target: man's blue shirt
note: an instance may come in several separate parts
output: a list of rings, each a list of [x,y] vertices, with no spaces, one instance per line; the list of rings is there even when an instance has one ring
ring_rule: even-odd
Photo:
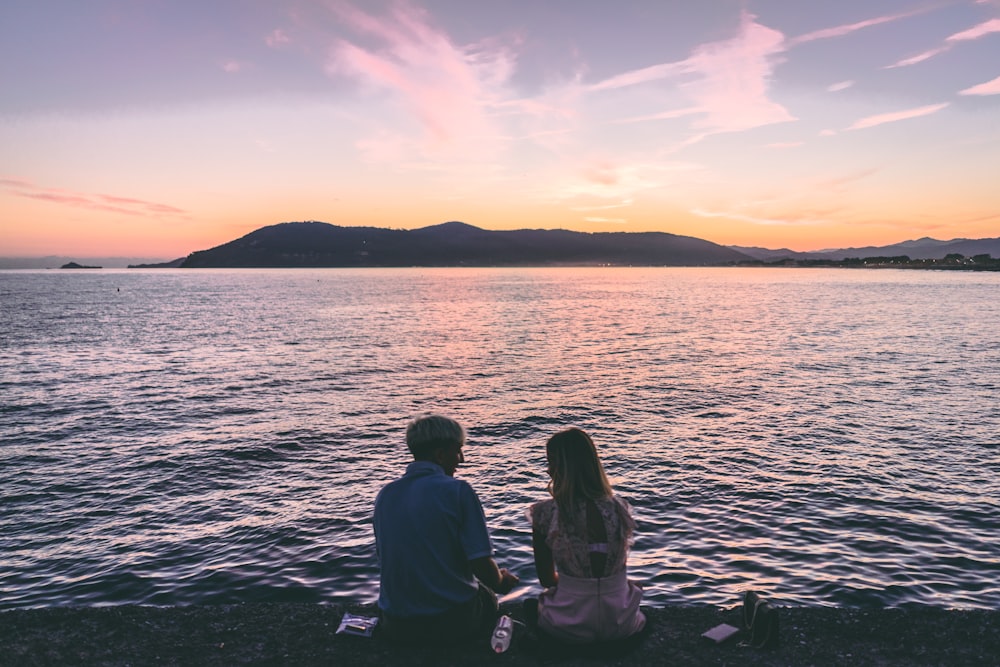
[[[468,561],[492,555],[492,548],[481,503],[468,482],[447,476],[438,464],[428,461],[414,461],[407,468],[403,477],[386,485],[377,496],[373,520],[380,571],[379,607],[390,615],[408,617],[439,614],[471,600],[476,594],[478,586]]]

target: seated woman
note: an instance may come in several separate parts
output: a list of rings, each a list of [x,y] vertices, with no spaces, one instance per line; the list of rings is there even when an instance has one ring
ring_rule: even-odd
[[[569,642],[580,643],[622,639],[643,630],[646,620],[639,607],[643,590],[626,576],[626,559],[635,528],[628,504],[614,495],[591,438],[581,429],[573,428],[555,434],[547,443],[548,472],[551,478],[548,489],[553,498],[533,504],[529,509],[535,564],[540,583],[547,589],[538,598],[538,628],[550,636]]]

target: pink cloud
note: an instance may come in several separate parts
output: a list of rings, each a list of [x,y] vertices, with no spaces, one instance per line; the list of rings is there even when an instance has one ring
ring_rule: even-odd
[[[80,207],[106,209],[110,207],[99,204],[84,196],[51,192],[21,192],[17,193],[22,197],[61,204]]]
[[[609,78],[590,86],[587,90],[596,91],[614,89],[636,85],[684,74],[690,71],[685,60],[680,62],[659,64],[627,72]]]
[[[624,224],[628,222],[626,218],[617,218],[595,217],[585,217],[585,221],[593,223],[607,223]]]
[[[990,81],[976,85],[963,90],[958,94],[965,95],[993,95],[1000,94],[1000,76]]]
[[[768,98],[768,90],[775,66],[781,62],[780,54],[785,51],[784,36],[780,32],[756,23],[753,15],[744,12],[740,33],[734,39],[700,46],[686,62],[699,77],[680,85],[690,95],[706,115],[694,124],[713,132],[740,131],[769,124],[797,120],[782,106]]]
[[[809,226],[843,221],[852,216],[850,206],[845,204],[853,187],[878,172],[878,168],[864,168],[851,172],[846,172],[824,180],[818,180],[808,177],[784,182],[780,187],[764,189],[747,199],[738,199],[725,203],[726,193],[713,193],[712,201],[690,208],[689,212],[700,217],[736,220],[762,226]]]
[[[741,221],[757,225],[768,226],[786,226],[818,224],[824,221],[801,219],[756,216],[739,213],[723,211],[711,211],[699,208],[690,209],[690,213],[699,217],[708,218],[721,218]]]
[[[841,37],[866,28],[891,22],[918,14],[928,10],[926,9],[919,9],[913,11],[883,16],[815,31],[790,39],[788,43],[791,46],[822,39]]]
[[[935,113],[949,106],[949,103],[939,103],[941,104],[928,105],[912,109],[896,112],[875,115],[863,118],[857,121],[846,129],[853,130],[868,128],[883,124],[925,116]]]
[[[600,162],[584,168],[583,172],[586,179],[593,183],[610,186],[618,184],[622,180],[622,176],[615,165],[605,162]]]
[[[186,212],[178,208],[163,204],[130,198],[107,195],[93,195],[96,199],[111,204],[136,209],[144,209],[150,212],[170,214],[182,214]]]
[[[738,35],[730,39],[701,45],[684,61],[660,64],[614,76],[589,87],[592,93],[652,82],[665,78],[678,79],[677,88],[693,102],[690,107],[623,119],[618,122],[634,122],[675,118],[690,115],[698,115],[692,125],[704,131],[686,141],[685,145],[696,142],[711,134],[745,130],[769,124],[797,120],[783,106],[769,99],[768,90],[774,69],[780,61],[786,45],[782,33],[757,23],[754,15],[744,12]]]
[[[622,119],[614,122],[621,124],[643,122],[680,118],[697,114],[701,112],[701,107],[689,107],[640,116]]]
[[[832,84],[826,88],[828,92],[837,92],[842,91],[853,86],[856,83],[852,80],[848,80]]]
[[[879,172],[880,168],[865,168],[856,171],[847,173],[834,178],[816,182],[814,186],[816,190],[824,191],[839,194],[843,192],[846,186],[862,181]]]
[[[4,177],[0,177],[0,186],[13,189],[16,188],[29,188],[34,187],[29,182],[21,180]]]
[[[975,40],[988,34],[1000,32],[1000,19],[991,19],[974,27],[950,36],[946,40],[950,42]]]
[[[886,69],[908,66],[922,62],[940,54],[948,51],[960,42],[975,40],[987,35],[1000,32],[1000,19],[991,19],[966,30],[956,33],[946,38],[944,45],[928,50],[917,55],[906,58],[886,67]]]
[[[948,50],[950,47],[940,47],[928,50],[911,57],[905,58],[891,65],[886,66],[884,69],[889,69],[910,66],[927,60]]]
[[[546,188],[539,195],[544,199],[557,202],[575,200],[571,210],[585,212],[631,206],[640,192],[664,188],[681,175],[702,169],[700,165],[682,162],[663,163],[659,162],[640,162],[620,164],[604,159],[597,159],[581,166],[576,176],[567,182]]]
[[[469,151],[471,142],[481,149],[495,148],[501,134],[490,112],[510,97],[505,87],[513,71],[514,59],[509,50],[486,43],[458,46],[444,33],[431,25],[425,12],[406,4],[399,4],[385,17],[377,17],[349,6],[339,6],[339,15],[353,29],[382,43],[378,49],[366,48],[345,40],[340,41],[332,51],[326,70],[332,75],[348,75],[377,89],[389,90],[402,103],[402,107],[419,122],[425,133],[422,150],[436,153],[458,149]]]
[[[287,34],[281,29],[275,29],[265,37],[265,42],[268,47],[273,48],[277,48],[285,44],[287,44],[291,41]]]
[[[77,208],[103,211],[132,216],[142,215],[163,216],[187,216],[186,211],[172,206],[138,199],[102,194],[82,193],[38,186],[29,182],[15,179],[1,178],[0,185],[16,196]]]
[[[584,91],[577,78],[567,82],[556,84],[532,98],[517,98],[504,101],[493,106],[494,117],[510,127],[511,139],[515,141],[527,141],[553,154],[560,154],[573,144],[576,135],[583,125],[584,119],[580,111],[581,101]]]
[[[581,212],[585,212],[614,209],[623,208],[630,206],[634,203],[634,200],[630,198],[625,198],[621,202],[610,204],[583,206],[577,206],[571,207],[571,210]]]

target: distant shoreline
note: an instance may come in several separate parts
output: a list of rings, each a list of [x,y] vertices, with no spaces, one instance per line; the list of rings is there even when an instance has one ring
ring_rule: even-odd
[[[89,272],[104,270],[136,272],[193,268],[197,270],[290,270],[313,269],[453,269],[533,269],[556,268],[570,269],[579,268],[638,268],[700,269],[779,268],[874,270],[889,269],[923,271],[964,272],[1000,272],[1000,264],[992,266],[960,265],[953,266],[926,264],[901,265],[897,264],[845,265],[838,263],[824,263],[791,260],[779,262],[764,262],[758,261],[719,265],[699,265],[591,264],[568,265],[564,264],[506,265],[419,265],[397,266],[277,266],[216,267],[140,266],[93,266],[79,267]],[[69,268],[45,266],[32,267],[0,267],[0,272],[31,272],[35,271],[74,272],[76,267]]]
[[[852,258],[841,260],[801,259],[789,259],[766,262],[761,260],[735,263],[736,267],[754,267],[829,268],[865,269],[898,269],[952,271],[1000,271],[1000,260],[988,256],[972,258],[956,257],[939,259],[913,260],[907,257],[892,258],[880,257]]]
[[[0,263],[0,270],[63,270],[134,269],[138,270],[188,268],[215,269],[311,269],[334,268],[365,269],[432,268],[673,268],[824,268],[925,270],[948,271],[1000,271],[1000,260],[989,255],[978,255],[974,257],[950,256],[939,259],[911,259],[905,256],[897,257],[877,257],[848,258],[840,260],[783,258],[771,261],[758,259],[717,263],[679,264],[601,262],[572,263],[560,262],[541,262],[533,264],[483,263],[372,265],[353,264],[307,265],[210,266],[188,267],[183,266],[185,258],[174,259],[168,262],[119,265],[88,265],[72,262],[56,266],[32,266],[26,265],[8,266]]]
[[[896,269],[958,271],[1000,271],[1000,260],[990,259],[986,261],[912,260],[893,262],[880,261],[882,258],[864,258],[862,259],[830,260],[781,260],[773,262],[766,262],[761,260],[711,265],[608,264],[566,264],[556,263],[529,265],[468,265],[464,264],[446,265],[372,266],[276,266],[238,267],[243,268],[271,269],[360,268],[386,269],[395,268],[758,268],[836,268],[859,269]],[[129,265],[129,269],[186,268],[179,265],[176,261],[161,265]],[[197,267],[202,268],[238,268],[236,267]]]

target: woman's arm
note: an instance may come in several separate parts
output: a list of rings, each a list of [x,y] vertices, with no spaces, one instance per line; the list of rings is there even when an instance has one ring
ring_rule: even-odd
[[[533,548],[535,565],[538,578],[541,585],[546,588],[555,587],[558,583],[558,574],[555,569],[554,561],[552,553],[545,541],[545,535],[534,531],[532,533],[532,544]]]

